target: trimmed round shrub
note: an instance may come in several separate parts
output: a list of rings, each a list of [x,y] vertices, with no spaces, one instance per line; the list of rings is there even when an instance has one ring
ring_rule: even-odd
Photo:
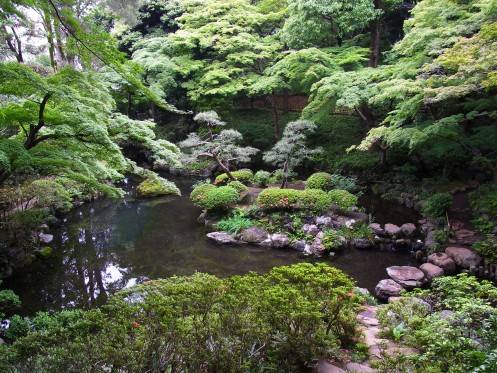
[[[195,204],[199,203],[199,201],[203,200],[208,192],[216,188],[213,184],[206,183],[202,183],[194,188],[191,193],[190,196],[190,200]]]
[[[347,191],[338,189],[334,189],[327,193],[331,203],[337,206],[341,209],[347,210],[357,205],[358,201],[358,197]]]
[[[319,189],[307,189],[299,192],[298,208],[303,210],[324,211],[330,208],[331,202],[327,192]]]
[[[443,217],[448,209],[449,209],[453,202],[453,198],[451,194],[447,193],[437,193],[434,194],[424,201],[422,211],[424,215],[429,217],[436,218]]]
[[[308,178],[306,182],[306,189],[320,189],[326,191],[332,189],[332,175],[328,173],[324,172],[317,172],[319,173],[315,173]]]
[[[148,198],[161,196],[166,195],[180,195],[179,189],[171,182],[160,177],[149,177],[139,184],[137,188],[137,193],[139,197]]]
[[[210,190],[206,192],[207,193],[194,204],[206,210],[226,210],[230,208],[235,205],[238,201],[239,197],[239,193],[233,187],[227,186],[222,186]]]
[[[244,184],[239,181],[232,181],[227,184],[227,185],[235,189],[240,194],[241,194],[248,191],[248,189]]]
[[[236,180],[241,182],[245,184],[250,184],[253,182],[254,176],[253,172],[249,169],[244,169],[240,170],[231,172],[232,175]],[[228,174],[224,173],[219,175],[218,175],[215,180],[215,184],[218,185],[226,184],[229,180]]]
[[[256,172],[254,176],[254,182],[257,186],[264,187],[268,185],[270,181],[271,177],[271,173],[267,171],[261,170],[260,170]]]
[[[290,209],[295,208],[299,199],[300,190],[291,189],[268,188],[260,193],[257,199],[258,206],[262,208],[267,210],[278,209]]]

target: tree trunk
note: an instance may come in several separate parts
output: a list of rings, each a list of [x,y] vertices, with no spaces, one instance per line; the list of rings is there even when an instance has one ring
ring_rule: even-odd
[[[276,104],[276,100],[274,95],[271,95],[269,99],[270,105],[271,103],[272,115],[273,126],[275,138],[276,142],[280,139],[280,135],[279,116],[278,109]]]
[[[286,114],[289,112],[289,90],[287,89],[285,89],[283,95],[283,113]]]
[[[14,27],[12,25],[11,28],[12,34],[15,40],[15,45],[14,45],[12,36],[8,33],[7,29],[4,25],[3,30],[6,35],[5,40],[8,47],[14,54],[16,59],[18,63],[24,63],[23,55],[22,50],[22,41],[21,39],[16,32]]]
[[[281,186],[281,189],[287,188],[286,187],[288,180],[288,161],[289,160],[285,161],[283,168],[283,178]]]
[[[51,93],[47,93],[40,104],[38,118],[38,125],[30,125],[30,128],[24,144],[24,147],[28,150],[35,146],[39,143],[41,138],[37,138],[38,133],[42,129],[45,124],[44,119],[44,113],[47,103],[51,96]]]
[[[379,65],[380,55],[381,47],[380,49],[381,41],[381,37],[383,25],[383,21],[382,16],[379,16],[373,23],[371,27],[371,37],[370,50],[369,67],[375,68]],[[383,0],[374,0],[374,5],[377,10],[383,10]]]
[[[216,156],[214,156],[215,161],[216,161],[221,169],[226,173],[228,177],[231,181],[235,181],[236,179],[232,174],[227,166],[223,164],[223,162]]]

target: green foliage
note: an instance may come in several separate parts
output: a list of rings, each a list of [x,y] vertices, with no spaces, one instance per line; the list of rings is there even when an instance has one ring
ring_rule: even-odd
[[[236,180],[228,183],[227,186],[234,188],[239,194],[240,195],[248,191],[248,188],[241,182],[237,180]]]
[[[255,184],[260,187],[264,187],[267,186],[270,181],[271,175],[271,173],[267,171],[261,170],[260,170],[256,172],[254,176],[254,184]]]
[[[497,185],[491,183],[482,185],[476,190],[470,194],[470,200],[474,215],[478,218],[475,222],[478,229],[485,233],[491,233],[493,229],[497,226]]]
[[[254,226],[254,222],[249,218],[247,216],[243,210],[235,210],[232,215],[228,217],[223,219],[217,223],[217,229],[231,233],[236,234],[240,232],[241,230],[252,227]]]
[[[204,187],[200,190],[195,193],[193,202],[198,206],[206,210],[226,210],[234,206],[238,202],[239,198],[239,194],[237,190],[229,186],[221,186],[212,188],[208,187]]]
[[[337,174],[332,174],[331,176],[331,180],[332,188],[335,189],[345,190],[349,192],[353,192],[357,190],[357,183],[356,179],[352,177],[348,177]]]
[[[485,239],[478,242],[473,245],[473,248],[483,257],[490,263],[497,263],[497,238],[493,235],[487,235]]]
[[[146,179],[139,184],[137,188],[137,193],[139,197],[150,198],[167,195],[179,195],[181,194],[178,188],[171,182],[162,178],[157,176],[153,177],[150,177]]]
[[[315,173],[308,178],[306,182],[306,189],[320,189],[325,191],[329,191],[332,187],[332,178],[331,174],[324,172],[317,172],[319,173]]]
[[[443,217],[445,216],[446,212],[451,206],[453,202],[453,198],[450,194],[446,193],[437,193],[432,195],[423,202],[423,207],[422,211],[425,216],[436,218]]]
[[[244,184],[250,184],[252,183],[254,179],[254,175],[252,171],[248,169],[242,169],[235,171],[231,172],[232,176],[238,181]],[[215,184],[217,185],[221,185],[227,182],[229,179],[228,175],[225,173],[218,175],[215,180]]]
[[[327,210],[330,206],[330,202],[327,193],[321,190],[315,189],[298,190],[292,189],[267,188],[260,193],[257,200],[257,203],[260,208],[267,210],[307,210],[319,212]]]
[[[265,275],[251,274],[223,279],[199,273],[189,277],[177,277],[149,282],[114,296],[107,305],[99,309],[84,311],[64,311],[50,315],[42,312],[29,321],[31,328],[27,325],[14,336],[12,345],[2,347],[0,366],[17,370],[53,372],[60,371],[85,371],[97,365],[135,372],[147,370],[151,365],[162,371],[177,369],[184,371],[216,370],[221,371],[239,371],[274,370],[299,371],[303,367],[312,365],[315,358],[325,356],[329,358],[336,357],[340,348],[351,346],[356,335],[355,314],[359,299],[353,294],[353,282],[339,270],[324,264],[302,264],[275,268]],[[170,346],[165,354],[164,346]]]
[[[197,205],[203,200],[206,198],[207,193],[211,191],[216,188],[215,186],[209,183],[202,183],[195,186],[190,195],[190,198],[193,203]]]
[[[434,279],[431,289],[419,291],[414,295],[429,303],[429,307],[415,298],[405,297],[400,300],[381,307],[379,314],[380,323],[386,328],[386,335],[394,339],[396,334],[402,342],[419,349],[419,354],[405,358],[403,363],[406,370],[419,372],[428,371],[467,372],[486,364],[492,366],[492,354],[497,346],[497,342],[490,331],[497,326],[497,290],[489,281],[479,281],[474,277],[462,274],[454,277],[442,277]],[[389,361],[383,363],[390,368],[396,363]]]
[[[0,319],[4,317],[5,313],[9,313],[18,309],[21,305],[20,298],[11,290],[8,289],[4,290],[0,290]],[[0,279],[0,285],[2,283]]]
[[[345,239],[341,236],[339,231],[331,230],[327,230],[324,232],[324,236],[322,240],[322,244],[328,252],[329,251],[335,251],[339,249],[343,248]]]
[[[345,190],[334,189],[328,192],[328,196],[331,203],[339,208],[344,210],[348,210],[353,207],[357,205],[358,201],[358,197]]]

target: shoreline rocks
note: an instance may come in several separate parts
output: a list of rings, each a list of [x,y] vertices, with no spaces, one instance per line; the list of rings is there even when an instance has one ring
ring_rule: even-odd
[[[467,248],[461,247],[447,247],[444,252],[460,267],[464,269],[469,269],[477,266],[481,263],[482,259],[480,255],[473,251]]]
[[[415,267],[407,266],[391,266],[386,269],[389,276],[396,282],[406,289],[411,289],[422,286],[425,282],[425,274],[419,269]]]
[[[212,232],[207,234],[207,237],[212,240],[219,244],[225,245],[234,244],[241,244],[242,242],[235,239],[235,237],[230,234],[226,232]]]
[[[378,298],[384,300],[388,300],[388,298],[393,297],[399,296],[403,289],[401,285],[395,281],[391,279],[384,279],[377,284],[375,288],[375,293]]]

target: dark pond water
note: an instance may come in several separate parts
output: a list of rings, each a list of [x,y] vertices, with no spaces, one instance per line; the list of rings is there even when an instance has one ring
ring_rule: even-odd
[[[174,180],[183,192],[183,197],[170,197],[151,200],[138,200],[130,196],[122,200],[103,200],[94,202],[74,210],[55,232],[54,252],[49,258],[37,262],[6,280],[4,285],[19,294],[23,303],[23,314],[31,314],[39,310],[54,310],[72,307],[90,307],[104,303],[109,295],[123,288],[129,287],[146,278],[154,279],[177,275],[188,275],[198,271],[223,276],[246,273],[250,271],[263,272],[280,265],[290,264],[306,260],[291,250],[269,250],[251,246],[233,247],[217,246],[206,239],[204,230],[196,221],[200,212],[188,199],[192,181],[183,179]],[[385,267],[392,265],[409,264],[412,258],[406,253],[351,250],[335,258],[322,259],[343,270],[357,280],[359,286],[372,289],[379,280],[386,277]]]

